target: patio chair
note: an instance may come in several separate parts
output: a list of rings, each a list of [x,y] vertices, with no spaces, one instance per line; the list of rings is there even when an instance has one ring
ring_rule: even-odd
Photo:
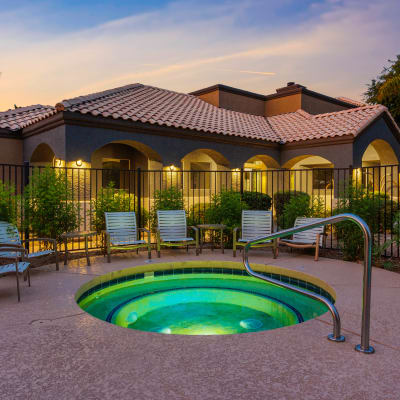
[[[233,256],[236,257],[236,251],[238,246],[244,247],[248,241],[250,241],[271,234],[273,230],[272,225],[273,220],[271,211],[257,210],[242,210],[242,224],[241,228],[237,227],[233,229]],[[273,247],[274,258],[276,258],[277,244],[277,240],[272,240],[262,244],[251,246],[254,247]],[[240,239],[237,238],[239,229],[243,232]]]
[[[324,227],[320,226],[309,230],[293,234],[293,239],[278,238],[278,247],[280,243],[281,244],[293,248],[315,248],[315,261],[318,261],[319,255],[319,248],[322,244],[323,237],[324,233]],[[321,220],[321,218],[314,218],[298,217],[295,221],[294,227],[300,226]]]
[[[12,258],[11,254],[15,255],[14,256],[14,263],[2,265],[0,265],[0,276],[9,274],[14,272],[16,276],[17,292],[18,302],[20,302],[20,293],[19,278],[19,274],[24,274],[24,280],[28,279],[28,285],[31,286],[30,281],[30,263],[23,260],[27,252],[22,246],[9,244],[0,244],[0,260],[4,259],[8,259]]]
[[[137,228],[135,212],[105,212],[106,232],[105,230],[107,260],[110,264],[111,260],[111,250],[124,250],[128,251],[135,250],[138,252],[139,248],[147,248],[148,252],[148,258],[151,259],[151,240],[150,231],[144,228]],[[147,240],[140,240],[140,232],[147,232]]]
[[[49,243],[51,246],[51,248],[35,252],[28,253],[25,258],[29,260],[30,259],[37,257],[54,254],[55,255],[56,269],[58,272],[59,266],[57,244],[56,239],[46,238],[33,238],[29,239],[21,240],[17,227],[14,225],[4,221],[0,221],[0,244],[16,245],[22,248],[24,244],[31,242],[38,242]],[[9,252],[6,254],[4,250],[0,254],[1,258],[6,258],[7,254],[11,257],[8,257],[14,260],[15,256],[14,252]]]
[[[187,227],[186,216],[185,210],[159,210],[157,213],[158,224],[157,233],[157,255],[160,257],[161,246],[174,247],[179,247],[186,246],[188,252],[188,245],[195,244],[197,257],[199,254],[199,233],[198,228],[191,226]],[[195,234],[195,239],[188,237],[188,229],[192,229]]]

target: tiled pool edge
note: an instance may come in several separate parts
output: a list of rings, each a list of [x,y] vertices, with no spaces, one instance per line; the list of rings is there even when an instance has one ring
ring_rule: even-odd
[[[241,263],[225,261],[192,261],[188,262],[180,262],[160,263],[134,267],[111,272],[95,278],[81,286],[76,293],[75,299],[78,303],[95,292],[117,284],[133,280],[144,279],[146,272],[153,272],[154,276],[171,275],[191,274],[196,273],[209,273],[231,275],[239,275],[248,276]],[[313,276],[294,270],[274,266],[258,264],[254,264],[253,268],[262,274],[273,279],[287,283],[306,289],[323,296],[334,302],[336,297],[335,290],[325,282]],[[225,267],[220,267],[222,263]]]

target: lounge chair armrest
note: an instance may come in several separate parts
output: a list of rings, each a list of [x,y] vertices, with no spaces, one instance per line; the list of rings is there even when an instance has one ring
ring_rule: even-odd
[[[138,231],[148,232],[146,233],[150,234],[150,231],[146,228],[138,228]]]
[[[0,248],[6,247],[19,248],[23,248],[23,246],[19,244],[9,243],[0,243]]]
[[[21,247],[2,247],[1,246],[0,251],[3,252],[7,251],[12,252],[24,254],[27,254],[27,250],[25,248]],[[0,254],[0,258],[8,258],[10,257],[1,256]]]
[[[197,232],[200,230],[195,226],[190,226],[186,227],[189,229],[193,229],[195,231],[193,232]]]
[[[235,227],[233,230],[233,232],[236,232],[241,230],[243,228],[239,227]]]

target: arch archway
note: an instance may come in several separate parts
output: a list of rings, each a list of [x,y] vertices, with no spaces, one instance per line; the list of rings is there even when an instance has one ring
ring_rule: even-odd
[[[398,164],[398,159],[392,147],[389,143],[384,140],[380,139],[376,139],[369,144],[364,153],[362,157],[362,167],[392,165]]]
[[[272,157],[265,155],[256,155],[247,160],[243,165],[243,189],[247,191],[263,193],[268,193],[273,191],[272,185],[274,180],[273,177],[273,173],[269,170],[278,169],[280,165]]]
[[[282,186],[283,190],[291,190],[302,191],[312,195],[331,195],[334,187],[334,164],[326,158],[317,155],[309,154],[306,154],[297,156],[289,160],[284,164],[284,168],[290,171],[283,173]]]
[[[362,157],[362,173],[359,179],[362,179],[362,183],[376,191],[389,193],[392,195],[398,191],[398,159],[391,145],[383,139],[376,139],[369,144]]]
[[[55,154],[53,150],[49,145],[45,143],[40,143],[35,149],[30,159],[30,163],[33,165],[40,166],[53,166],[54,164],[55,158]]]

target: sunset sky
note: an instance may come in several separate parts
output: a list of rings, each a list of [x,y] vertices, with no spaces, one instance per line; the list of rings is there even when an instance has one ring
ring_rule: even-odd
[[[367,85],[396,54],[400,54],[400,0],[332,0],[310,1],[306,0],[174,1],[149,0],[145,1],[69,0],[48,1],[0,0],[0,111],[17,106],[36,104],[54,104],[63,99],[137,82],[182,92],[186,92],[219,83],[265,94],[271,93],[291,80],[326,94],[361,99]]]

